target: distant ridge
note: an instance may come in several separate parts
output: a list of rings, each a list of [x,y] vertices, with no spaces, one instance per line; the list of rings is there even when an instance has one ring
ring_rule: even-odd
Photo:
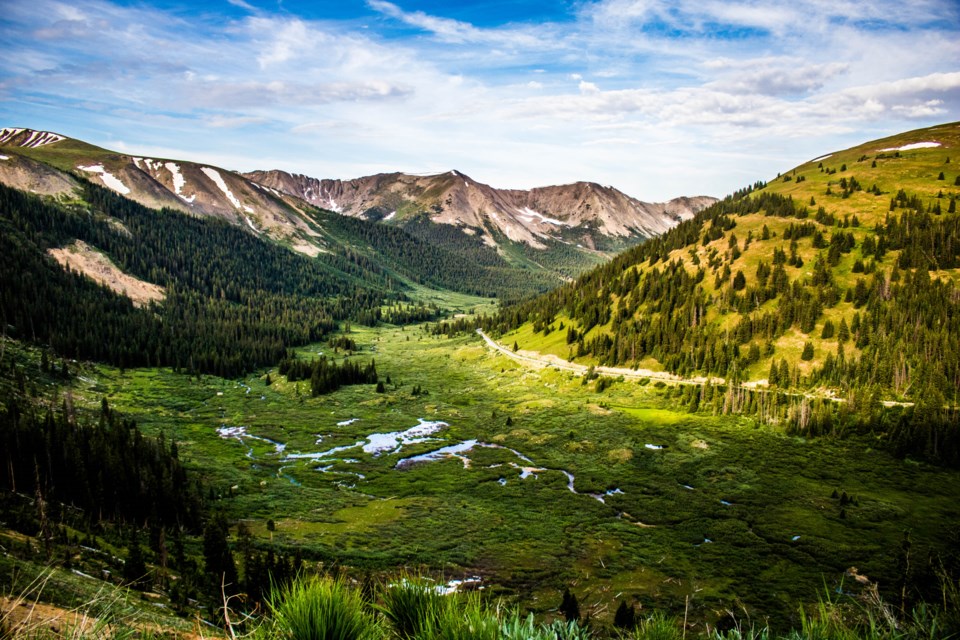
[[[632,243],[661,234],[716,200],[705,196],[678,198],[665,203],[646,203],[631,197],[612,187],[586,182],[524,190],[502,190],[479,182],[456,170],[428,175],[396,173],[379,174],[350,180],[319,179],[277,170],[252,172],[243,174],[256,182],[319,206],[352,216],[401,224],[419,216],[428,218],[433,223],[457,226],[469,234],[478,234],[488,245],[496,245],[498,236],[544,250],[547,241],[552,240],[591,249],[603,248],[613,241]]]

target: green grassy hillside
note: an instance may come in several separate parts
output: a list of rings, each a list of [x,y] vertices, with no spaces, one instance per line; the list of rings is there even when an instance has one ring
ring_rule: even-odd
[[[956,405],[960,388],[960,289],[960,220],[955,212],[960,186],[960,125],[954,123],[894,136],[814,159],[786,173],[738,192],[655,240],[627,252],[579,280],[531,302],[507,308],[491,325],[524,349],[541,349],[578,362],[662,369],[685,376],[712,375],[749,388],[812,392],[817,397],[848,400],[847,410],[854,412],[866,405],[858,422],[874,421],[874,409],[880,402],[911,404],[927,424],[956,418],[944,408]]]

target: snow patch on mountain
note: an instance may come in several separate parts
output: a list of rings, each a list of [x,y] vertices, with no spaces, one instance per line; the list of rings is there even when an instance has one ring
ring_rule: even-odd
[[[193,203],[196,197],[196,193],[192,196],[187,196],[183,195],[182,190],[186,183],[186,181],[177,164],[173,162],[168,162],[164,165],[172,176],[175,194],[188,203]]]
[[[20,128],[3,128],[0,132],[0,144],[11,143],[17,137],[24,132],[28,132],[27,137],[16,142],[17,146],[30,148],[34,148],[63,140],[63,136],[51,132],[31,130]]]
[[[241,209],[242,205],[226,184],[222,177],[218,171],[209,167],[202,167],[201,170],[207,177],[211,179],[237,209]]]
[[[101,179],[105,186],[123,195],[129,195],[131,191],[122,181],[112,174],[105,170],[102,164],[97,165],[83,166],[76,167],[80,170],[90,173],[99,174]]]
[[[532,221],[533,218],[537,218],[544,222],[559,226],[569,226],[569,224],[559,220],[547,217],[542,214],[527,207],[522,208],[524,209],[516,209],[523,215],[529,217],[528,221]]]
[[[332,195],[328,195],[327,206],[328,209],[335,212],[340,213],[342,212],[341,208],[338,204],[334,199]]]
[[[899,151],[905,151],[929,148],[934,148],[942,146],[940,142],[930,141],[928,142],[920,142],[903,145],[898,147],[894,147],[879,149],[880,152]]]

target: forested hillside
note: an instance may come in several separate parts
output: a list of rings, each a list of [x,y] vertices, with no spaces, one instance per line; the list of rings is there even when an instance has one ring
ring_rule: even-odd
[[[742,401],[727,400],[723,406],[769,412],[774,421],[786,416],[803,431],[836,431],[852,424],[877,426],[880,401],[899,401],[914,407],[906,413],[916,429],[898,432],[902,414],[880,430],[910,449],[919,448],[936,457],[957,459],[954,410],[960,393],[960,261],[960,224],[955,205],[960,193],[960,170],[950,157],[960,145],[960,125],[950,124],[869,143],[809,162],[773,180],[742,189],[655,240],[628,251],[576,281],[539,298],[505,309],[490,325],[504,333],[524,327],[517,335],[520,348],[537,348],[587,363],[661,369],[684,376],[718,376],[732,386],[748,382]],[[757,408],[752,389],[811,390],[823,400],[780,411]]]
[[[322,338],[340,319],[374,314],[395,282],[384,270],[360,257],[328,256],[316,261],[259,239],[221,221],[194,219],[177,212],[150,210],[89,183],[84,192],[86,203],[65,206],[0,186],[0,211],[3,289],[0,293],[0,314],[8,335],[50,346],[60,356],[104,361],[128,367],[160,365],[232,376],[280,360],[290,346]],[[152,308],[136,308],[130,300],[105,289],[82,275],[66,272],[44,253],[78,238],[109,254],[122,270],[167,289],[166,301]]]
[[[351,253],[359,253],[387,267],[406,279],[438,288],[503,299],[514,300],[547,291],[561,282],[556,275],[533,265],[511,264],[494,249],[485,245],[479,238],[468,236],[451,227],[413,222],[405,228],[382,225],[318,209],[313,212],[313,216],[334,247],[348,247]],[[576,267],[576,256],[570,256],[570,260],[558,266],[557,270]]]

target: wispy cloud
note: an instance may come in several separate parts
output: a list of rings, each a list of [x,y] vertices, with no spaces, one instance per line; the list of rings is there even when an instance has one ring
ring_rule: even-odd
[[[720,195],[818,154],[876,136],[960,117],[960,11],[952,0],[854,2],[850,0],[598,0],[578,4],[575,12],[546,21],[518,15],[474,24],[459,14],[435,15],[406,7],[403,1],[371,0],[347,19],[272,10],[241,0],[228,0],[228,13],[168,11],[146,3],[116,4],[108,0],[9,0],[0,19],[0,38],[9,43],[0,59],[0,116],[11,123],[55,130],[108,146],[121,140],[132,149],[162,149],[168,157],[223,159],[229,167],[248,169],[276,166],[323,177],[352,177],[376,170],[430,170],[456,167],[494,184],[521,187],[583,179],[613,184],[643,199],[660,199],[697,191]]]

